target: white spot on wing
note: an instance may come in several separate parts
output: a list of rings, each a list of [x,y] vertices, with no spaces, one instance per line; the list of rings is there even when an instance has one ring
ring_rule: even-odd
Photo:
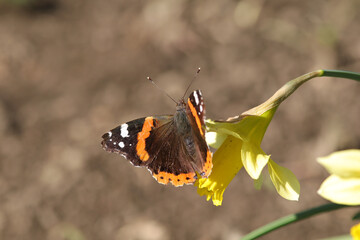
[[[129,137],[128,124],[124,123],[126,124],[122,124],[121,127],[121,136],[124,138]]]
[[[109,139],[112,135],[112,132],[110,130],[108,133],[108,134]]]
[[[195,101],[198,106],[199,103],[199,98],[197,93],[195,90],[194,95]]]
[[[204,111],[203,110],[203,106],[201,104],[199,107],[200,112]]]
[[[120,148],[124,148],[125,145],[124,142],[119,142],[119,144],[118,144]]]

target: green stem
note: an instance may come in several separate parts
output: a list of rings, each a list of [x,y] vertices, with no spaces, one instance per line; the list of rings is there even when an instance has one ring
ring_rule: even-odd
[[[323,72],[322,77],[326,76],[327,77],[333,77],[344,78],[351,79],[353,80],[360,81],[360,74],[358,73],[348,71],[334,70],[322,70]]]
[[[310,209],[294,214],[289,215],[274,221],[257,229],[243,237],[242,240],[248,240],[255,239],[259,237],[275,230],[279,228],[298,221],[305,219],[324,212],[327,212],[339,209],[346,207],[351,207],[346,205],[341,205],[332,203],[328,203],[328,204],[323,205]]]

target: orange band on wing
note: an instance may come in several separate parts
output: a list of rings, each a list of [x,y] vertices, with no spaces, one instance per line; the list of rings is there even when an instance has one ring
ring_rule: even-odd
[[[189,98],[188,100],[188,105],[190,108],[191,112],[194,117],[195,118],[198,129],[199,129],[202,136],[204,135],[201,123],[198,115],[195,108],[194,107]]]
[[[146,161],[149,159],[149,155],[145,148],[146,146],[145,140],[150,136],[150,132],[154,126],[153,123],[153,118],[151,117],[147,117],[144,122],[143,125],[142,131],[138,133],[137,138],[138,142],[136,146],[137,155],[139,156],[140,160],[145,161]]]
[[[195,182],[196,180],[196,174],[192,172],[190,173],[184,173],[177,175],[170,173],[163,172],[159,172],[158,174],[153,173],[153,176],[159,183],[167,185],[170,181],[174,186],[179,187],[177,186],[182,186],[185,184],[191,184]]]
[[[203,177],[207,178],[210,174],[212,170],[213,165],[212,162],[212,154],[208,149],[207,154],[206,161],[203,167],[204,176]]]

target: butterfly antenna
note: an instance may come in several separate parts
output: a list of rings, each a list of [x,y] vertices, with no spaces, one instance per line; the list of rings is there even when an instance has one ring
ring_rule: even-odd
[[[177,104],[179,103],[173,99],[165,90],[161,88],[149,77],[147,77],[147,81],[148,80],[160,90],[164,93],[166,94],[164,95],[166,95],[173,101]]]
[[[199,67],[196,72],[194,76],[188,86],[182,98],[183,100],[184,98],[186,95],[186,94],[188,91],[190,87],[199,74],[200,70],[201,70],[200,67]]]

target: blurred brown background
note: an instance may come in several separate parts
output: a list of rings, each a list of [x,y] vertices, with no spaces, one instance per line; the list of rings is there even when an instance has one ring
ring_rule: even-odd
[[[178,188],[160,185],[151,177],[147,170],[133,167],[119,155],[106,153],[100,146],[101,135],[122,122],[149,115],[174,113],[175,109],[172,101],[145,80],[149,75],[174,98],[180,98],[198,66],[203,69],[190,90],[201,89],[207,106],[207,116],[213,119],[234,116],[264,101],[289,80],[319,68],[348,70],[360,72],[360,0],[291,1],[287,0],[267,1],[263,0],[215,1],[158,0],[154,1],[94,0],[79,1],[67,0],[0,0],[0,169],[0,239],[60,239],[74,240],[97,239],[135,239],[139,240],[172,239],[208,239],[233,240],[254,229],[279,217],[325,203],[315,192],[328,174],[315,161],[316,157],[326,155],[336,150],[360,147],[360,83],[350,80],[323,78],[313,80],[302,87],[279,108],[264,139],[263,148],[277,162],[293,171],[299,179],[302,187],[299,202],[290,202],[280,198],[266,178],[263,190],[256,191],[249,177],[243,170],[238,174],[225,192],[223,206],[216,207],[197,194],[193,186]],[[274,232],[262,239],[314,239],[348,233],[351,226],[355,224],[350,218],[357,209],[347,209],[319,216]]]

